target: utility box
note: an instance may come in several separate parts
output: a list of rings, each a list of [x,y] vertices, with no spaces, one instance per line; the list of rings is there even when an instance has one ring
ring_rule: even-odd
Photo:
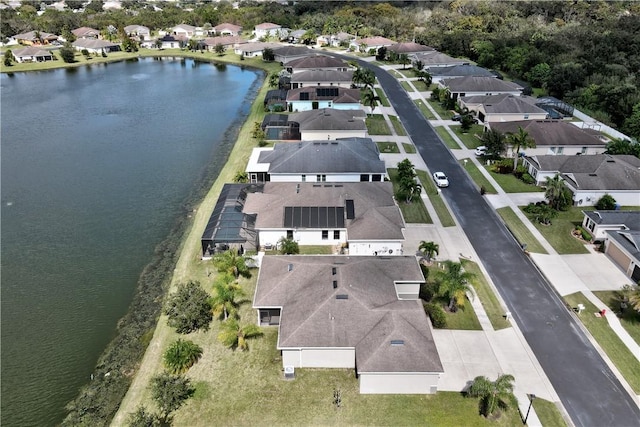
[[[295,370],[294,366],[288,365],[284,367],[284,375],[285,379],[290,380],[296,379],[295,378]]]

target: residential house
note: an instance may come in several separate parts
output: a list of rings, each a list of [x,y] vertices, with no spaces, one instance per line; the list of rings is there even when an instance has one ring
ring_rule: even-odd
[[[81,27],[71,31],[74,36],[78,39],[98,39],[100,36],[100,31],[96,29],[88,27]]]
[[[525,149],[527,156],[557,155],[594,154],[602,154],[606,148],[606,142],[586,131],[568,122],[553,120],[527,120],[523,121],[501,122],[487,122],[484,127],[496,130],[504,134],[515,133],[521,128],[534,140],[536,147]],[[508,147],[506,155],[512,156],[512,147]]]
[[[267,23],[262,23],[255,26],[254,31],[255,37],[258,39],[273,37],[281,38],[283,29],[281,25],[265,22]]]
[[[353,81],[353,71],[317,70],[310,70],[308,71],[302,71],[292,74],[290,78],[290,85],[292,89],[313,86],[334,86],[346,88],[351,88]]]
[[[145,26],[139,25],[130,25],[123,28],[127,36],[136,38],[139,41],[149,40],[151,37],[151,32],[149,28]]]
[[[627,210],[597,210],[593,211],[582,211],[583,217],[582,225],[585,229],[589,230],[592,236],[595,241],[603,241],[607,239],[607,233],[613,231],[640,231],[640,210],[631,211]]]
[[[79,51],[86,50],[90,53],[95,54],[105,54],[111,52],[115,52],[120,51],[120,44],[111,42],[104,40],[87,38],[85,39],[76,39],[72,44],[75,50]]]
[[[445,66],[427,67],[426,70],[432,77],[433,82],[437,83],[445,79],[452,79],[466,77],[478,77],[497,78],[497,75],[493,72],[478,66],[470,64],[457,64],[459,65]]]
[[[244,57],[255,57],[262,56],[264,49],[275,49],[281,46],[280,44],[267,42],[268,43],[258,42],[248,42],[235,47],[234,50],[235,53]]]
[[[316,38],[316,44],[320,46],[343,47],[348,47],[351,41],[353,41],[356,37],[353,35],[343,32],[338,32],[340,33],[329,35],[321,35]]]
[[[205,49],[213,53],[218,45],[224,46],[225,50],[230,48],[233,49],[248,42],[239,36],[218,36],[216,37],[208,37],[198,42],[201,49]]]
[[[280,140],[299,141],[322,140],[324,141],[350,137],[363,138],[367,136],[367,130],[365,122],[366,113],[362,110],[337,110],[330,107],[316,110],[310,110],[289,114],[265,114],[261,127],[267,140]]]
[[[327,174],[323,171],[311,176],[305,176],[306,182],[266,182],[262,192],[249,194],[245,203],[243,212],[249,214],[257,214],[255,228],[258,234],[258,247],[274,247],[283,238],[293,239],[300,245],[318,245],[332,247],[335,252],[343,251],[347,246],[349,255],[401,255],[405,224],[398,206],[395,201],[391,182],[355,182],[333,183],[326,182]]]
[[[309,256],[279,257],[263,257],[253,302],[259,326],[278,326],[277,348],[281,353],[284,371],[294,373],[296,368],[354,368],[361,394],[432,394],[437,392],[439,378],[443,370],[430,325],[418,296],[420,285],[425,281],[415,257],[365,257]]]
[[[385,162],[380,159],[380,154],[375,143],[369,138],[342,138],[337,140],[327,141],[302,141],[298,143],[278,143],[272,147],[254,148],[246,169],[250,182],[305,182],[307,177],[317,179],[318,174],[326,176],[326,182],[370,182],[382,181],[387,176]]]
[[[48,33],[40,31],[28,31],[30,32],[14,35],[13,37],[19,44],[26,45],[47,45],[52,43],[58,40],[58,36]]]
[[[500,94],[496,95],[489,95],[467,96],[458,98],[458,103],[461,108],[465,108],[477,116],[478,119],[484,122],[498,122],[532,120],[543,120],[547,118],[549,113],[536,105],[537,99],[529,96],[517,96],[510,94]]]
[[[469,96],[507,94],[517,96],[521,95],[522,90],[521,86],[511,82],[501,80],[494,77],[482,77],[469,76],[449,79],[443,79],[438,82],[439,88],[449,90],[452,98],[456,100],[460,97]]]
[[[315,54],[316,55],[307,56],[303,58],[296,59],[285,62],[284,66],[287,71],[292,74],[305,71],[347,71],[351,69],[348,63],[341,59],[325,55],[321,55]]]
[[[313,51],[306,47],[298,46],[285,45],[273,49],[275,61],[280,63],[285,64],[290,61],[299,59],[307,57],[313,55]]]
[[[434,48],[417,43],[413,42],[400,42],[387,47],[387,52],[392,52],[396,54],[415,54],[421,52],[435,52]]]
[[[182,36],[176,36],[167,34],[157,39],[153,44],[153,47],[159,47],[159,49],[171,49],[182,48],[187,45],[188,40]]]
[[[50,61],[54,59],[54,57],[51,51],[41,49],[35,46],[28,46],[28,47],[17,49],[12,52],[15,59],[18,63],[33,62],[41,62]]]
[[[223,36],[240,36],[242,32],[242,27],[234,24],[228,23],[222,23],[212,28],[216,35]]]
[[[427,51],[410,54],[410,58],[415,65],[415,61],[421,61],[423,65],[423,69],[431,69],[439,67],[448,67],[465,64],[469,64],[469,61],[465,59],[454,58],[446,54],[433,50],[435,51]]]
[[[354,89],[335,86],[329,86],[313,87],[301,87],[287,91],[287,104],[288,110],[294,112],[325,108],[331,108],[345,110],[354,110],[363,109],[360,100],[360,89]]]
[[[392,40],[383,37],[377,36],[376,37],[372,37],[357,39],[351,42],[350,47],[357,51],[371,52],[369,51],[374,50],[377,52],[378,49],[382,47],[388,47],[397,43]]]
[[[290,32],[288,38],[288,42],[291,43],[301,43],[302,39],[307,32],[306,30],[300,29],[299,30],[295,30]]]
[[[197,27],[185,24],[182,24],[175,26],[170,30],[173,35],[181,38],[190,39],[196,35],[196,28]]]
[[[640,228],[636,222],[635,228],[625,231],[607,231],[608,238],[605,242],[605,252],[625,273],[635,283],[640,282]]]

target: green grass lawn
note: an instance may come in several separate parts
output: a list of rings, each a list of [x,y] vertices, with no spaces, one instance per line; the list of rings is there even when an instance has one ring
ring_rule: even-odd
[[[544,189],[535,185],[531,184],[527,184],[522,181],[516,177],[512,174],[502,174],[496,173],[491,170],[491,166],[484,166],[489,172],[494,179],[503,190],[508,193],[542,192],[544,191]]]
[[[397,116],[390,115],[389,118],[392,124],[397,135],[402,136],[406,136],[406,132],[403,125]]]
[[[446,120],[450,119],[453,115],[454,113],[449,110],[445,110],[440,104],[439,102],[428,100],[430,101],[427,101],[435,111],[441,119]]]
[[[435,127],[436,132],[445,144],[445,145],[451,149],[459,149],[461,148],[444,126],[437,126],[439,127]]]
[[[380,104],[383,106],[388,107],[390,106],[390,104],[383,89],[379,88],[376,88],[375,91],[380,100]]]
[[[387,71],[397,79],[401,79],[406,77],[405,76],[396,70],[394,69]]]
[[[473,149],[483,144],[479,137],[482,135],[483,129],[482,125],[472,125],[468,132],[462,133],[461,126],[455,126],[450,126],[451,130],[458,136],[465,146],[466,148]]]
[[[430,176],[426,171],[420,170],[415,171],[423,186],[423,191],[425,191],[443,227],[455,226],[456,224],[444,201],[438,191]]]
[[[620,300],[618,299],[616,291],[594,291],[593,293],[613,311],[618,317],[624,329],[628,332],[638,345],[640,345],[640,313],[629,308],[626,308],[623,312],[620,306]]]
[[[431,86],[432,85],[427,85],[424,81],[418,80],[414,81],[413,82],[413,83],[416,89],[420,92],[426,92],[430,90]]]
[[[505,310],[500,303],[493,290],[480,269],[477,263],[461,258],[460,261],[466,272],[473,273],[475,277],[470,281],[486,312],[489,319],[494,329],[497,330],[511,327],[510,323],[504,316]]]
[[[413,87],[406,81],[402,81],[400,82],[402,86],[405,90],[405,91],[409,92],[413,92],[415,91]]]
[[[394,142],[376,142],[376,146],[377,145],[380,152],[381,153],[400,153],[400,151],[396,143]]]
[[[416,153],[416,149],[414,145],[410,143],[402,143],[402,145],[404,149],[405,152],[409,154],[413,154]]]
[[[529,230],[517,216],[513,210],[508,206],[496,210],[506,224],[508,228],[520,244],[526,244],[528,252],[547,254],[547,252],[537,239],[533,235]]]
[[[398,69],[397,71],[401,74],[406,78],[414,78],[416,77],[415,70],[412,68],[408,68],[406,69]]]
[[[422,100],[416,100],[414,101],[416,105],[428,121],[429,120],[435,120],[436,118],[435,116]]]
[[[402,201],[398,201],[398,204],[402,212],[404,218],[407,223],[423,223],[432,224],[433,222],[423,202],[421,197],[409,204],[405,203]],[[393,185],[394,193],[398,190],[397,177],[398,179],[398,170],[394,168],[388,169],[388,174]]]
[[[561,413],[556,404],[547,400],[538,397],[533,400],[533,407],[543,427],[566,427],[567,425]]]
[[[319,255],[328,254],[333,254],[333,246],[327,245],[299,245],[300,255],[312,255],[321,254]]]
[[[545,238],[559,254],[576,254],[589,253],[584,243],[580,240],[572,236],[571,233],[575,226],[581,224],[583,217],[581,212],[585,208],[577,207],[572,207],[567,211],[560,211],[557,218],[552,219],[552,225],[543,225],[536,221],[531,221]]]
[[[444,309],[446,320],[446,327],[443,329],[458,330],[482,330],[481,326],[474,309],[470,301],[466,300],[464,306],[459,308],[455,313],[449,312],[446,308]],[[434,298],[432,301],[439,304],[445,308],[448,304],[448,300],[441,298]]]
[[[385,120],[383,115],[379,114],[380,115],[368,115],[365,120],[369,135],[391,135],[392,133],[387,124]]]
[[[478,186],[479,188],[484,187],[487,194],[497,194],[496,190],[487,178],[483,175],[478,167],[469,159],[460,159],[459,162]],[[466,165],[464,160],[467,160]]]
[[[576,307],[579,303],[584,304],[585,310],[578,316],[581,321],[608,356],[616,367],[627,381],[636,394],[640,394],[640,372],[638,360],[624,344],[610,327],[606,319],[594,316],[594,313],[599,312],[598,308],[594,305],[581,293],[575,293],[564,297],[565,301],[572,307]]]

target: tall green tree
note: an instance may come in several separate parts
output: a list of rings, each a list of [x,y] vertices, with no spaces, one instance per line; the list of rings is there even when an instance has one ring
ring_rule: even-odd
[[[570,191],[566,186],[564,181],[560,175],[557,174],[553,177],[547,177],[545,181],[545,197],[553,208],[557,210],[566,210],[566,208],[572,204],[572,196]]]
[[[368,106],[371,110],[371,114],[373,114],[373,112],[377,105],[379,98],[372,89],[368,88],[363,91],[362,96],[364,105]]]
[[[15,59],[11,50],[12,49],[7,49],[4,56],[4,65],[7,66],[12,66],[13,62]]]
[[[178,409],[194,394],[195,390],[190,384],[190,380],[180,375],[175,375],[165,372],[152,378],[150,387],[153,399],[159,407],[163,422],[165,424],[170,422],[171,414]]]
[[[211,299],[212,312],[215,317],[227,320],[229,316],[233,317],[237,317],[240,304],[239,298],[246,295],[240,285],[235,281],[233,276],[228,273],[222,273],[217,277],[213,287],[214,293]]]
[[[517,401],[513,393],[515,378],[509,374],[502,374],[494,381],[490,381],[486,376],[479,376],[475,378],[467,393],[468,397],[479,397],[481,413],[486,417],[495,413],[497,409],[506,409],[511,406],[517,406]]]
[[[439,253],[439,245],[432,241],[427,241],[422,240],[419,245],[418,249],[423,255],[426,258],[427,262],[431,262],[432,258]]]
[[[506,150],[506,139],[504,134],[494,129],[491,129],[484,132],[481,138],[482,143],[487,147],[486,156],[490,158],[499,158]]]
[[[261,336],[263,333],[257,325],[251,324],[241,325],[238,319],[230,318],[222,323],[220,332],[218,336],[219,341],[224,345],[232,349],[239,349],[243,352],[249,349],[247,340]]]
[[[436,277],[436,281],[438,285],[438,294],[449,299],[448,307],[449,311],[455,312],[458,307],[464,307],[467,292],[471,291],[469,280],[476,276],[472,273],[464,271],[461,263],[448,260],[444,262],[444,270],[438,270]]]
[[[207,330],[212,319],[211,306],[209,301],[210,297],[208,293],[200,286],[199,282],[190,281],[186,283],[178,285],[177,291],[169,295],[165,310],[165,313],[168,317],[168,322],[169,326],[176,328],[178,333],[186,334],[200,329]]]
[[[178,339],[171,344],[164,353],[163,358],[164,365],[171,374],[183,374],[201,358],[203,351],[201,347],[189,340]]]
[[[275,59],[275,55],[273,49],[269,48],[265,48],[262,52],[262,57],[265,62],[273,62]]]
[[[155,414],[150,412],[143,406],[139,406],[134,412],[129,414],[126,421],[128,427],[161,427],[161,419]]]
[[[213,262],[219,272],[225,272],[231,274],[236,278],[240,276],[247,278],[251,278],[251,273],[249,268],[246,263],[246,258],[242,255],[239,252],[236,248],[230,248],[230,249],[216,254],[213,259]]]
[[[513,148],[514,161],[513,170],[516,170],[519,157],[519,153],[521,149],[532,148],[536,146],[535,142],[529,135],[522,127],[518,127],[518,131],[515,133],[508,133],[506,137],[506,143]]]
[[[300,251],[298,243],[295,240],[283,237],[278,240],[278,245],[280,253],[284,255],[289,255],[298,254]]]

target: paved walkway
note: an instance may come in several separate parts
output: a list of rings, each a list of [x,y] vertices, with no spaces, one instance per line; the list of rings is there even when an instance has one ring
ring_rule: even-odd
[[[517,326],[499,331],[494,331],[478,298],[471,300],[483,328],[483,331],[466,331],[434,330],[434,336],[445,370],[440,383],[440,389],[460,391],[478,374],[494,378],[501,373],[511,373],[516,377],[515,390],[523,414],[529,407],[527,395],[532,393],[561,405],[558,397]],[[457,123],[450,120],[442,120],[436,111],[426,101],[430,93],[414,91],[408,94],[413,99],[421,99],[436,118],[430,124],[444,127],[461,149],[452,151],[456,158],[472,161],[499,193],[485,196],[494,208],[510,207],[549,254],[531,254],[532,259],[561,296],[581,291],[600,310],[607,306],[592,293],[599,290],[617,290],[631,281],[606,255],[592,250],[586,255],[559,255],[518,207],[544,199],[544,193],[505,193],[481,164],[471,149],[467,149],[449,126]],[[423,199],[434,224],[430,225],[407,225],[405,253],[414,253],[422,240],[437,242],[440,248],[438,259],[458,259],[462,257],[473,259],[483,268],[466,237],[459,227],[442,227],[438,218],[427,197],[423,193]],[[396,134],[388,116],[396,114],[393,107],[378,106],[373,114],[382,114],[393,134],[389,136],[371,136],[374,141],[389,141],[398,143],[400,154],[383,154],[387,167],[396,167],[397,163],[407,158],[419,169],[426,169],[426,165],[419,154],[407,153],[401,143],[411,143],[410,138]],[[605,317],[612,329],[640,361],[640,347],[623,328],[615,314],[607,310]],[[636,395],[599,346],[590,338],[604,359],[630,393],[640,402],[640,396]],[[532,408],[527,425],[539,425],[539,421]],[[411,79],[400,79],[414,88]]]

